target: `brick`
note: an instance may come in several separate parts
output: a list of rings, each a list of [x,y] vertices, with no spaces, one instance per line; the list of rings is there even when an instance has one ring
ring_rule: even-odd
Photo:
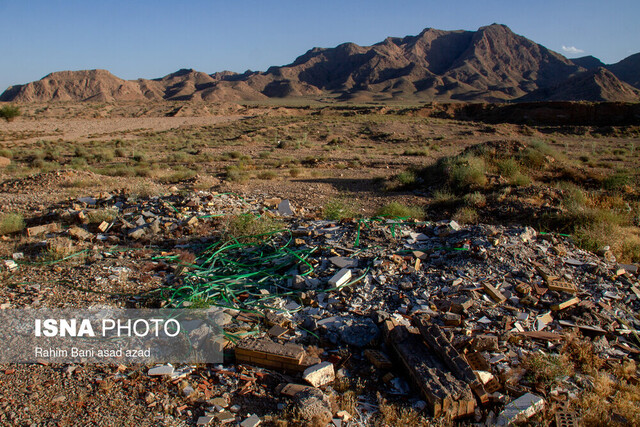
[[[110,224],[108,222],[104,221],[103,221],[98,225],[97,229],[101,232],[106,232],[109,227]]]
[[[577,287],[573,284],[568,282],[562,281],[556,281],[548,284],[548,289],[552,291],[572,293],[572,294],[576,294],[578,291]]]
[[[68,233],[73,237],[77,239],[82,241],[89,240],[93,239],[94,235],[90,233],[82,228],[75,226],[73,226],[68,229]]]
[[[372,364],[379,369],[391,369],[393,365],[389,359],[385,354],[380,351],[371,349],[364,350],[364,355],[369,361]]]
[[[497,289],[495,287],[488,283],[482,283],[482,286],[485,292],[497,303],[502,303],[506,301],[506,297]]]
[[[555,413],[556,425],[558,427],[577,427],[580,425],[577,414],[575,412],[564,409],[560,409]]]
[[[490,371],[491,367],[484,356],[479,352],[473,352],[465,355],[466,360],[473,370]]]
[[[579,303],[580,301],[579,297],[574,297],[563,302],[556,304],[551,307],[552,310],[557,311],[565,309]]]
[[[279,325],[274,325],[268,330],[267,334],[274,337],[279,338],[286,334],[288,331],[288,329],[283,327]]]
[[[462,323],[462,319],[461,315],[453,313],[444,313],[442,317],[443,321],[446,326],[460,326]]]
[[[262,339],[248,338],[239,342],[235,349],[236,360],[240,363],[248,363],[270,368],[276,368],[299,371],[304,369],[301,363],[305,355],[304,347],[290,343],[284,344],[276,343],[268,339]]]
[[[44,225],[27,228],[27,235],[30,237],[36,236],[42,234],[53,232],[57,232],[61,231],[61,225],[58,223],[52,223]]]

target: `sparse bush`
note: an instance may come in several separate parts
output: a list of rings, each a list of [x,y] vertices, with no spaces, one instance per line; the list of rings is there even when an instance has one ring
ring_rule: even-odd
[[[243,214],[231,217],[227,222],[223,234],[225,239],[230,240],[235,240],[244,243],[251,243],[258,244],[267,240],[277,231],[282,229],[282,225],[280,221],[264,216],[258,216],[248,213]]]
[[[244,183],[249,180],[249,174],[242,168],[238,166],[230,166],[226,168],[226,180],[231,182]]]
[[[272,180],[278,177],[277,171],[267,170],[266,171],[262,171],[258,173],[257,177],[259,178],[257,179],[268,180]]]
[[[548,387],[558,382],[562,376],[571,375],[573,372],[573,367],[566,355],[553,355],[537,353],[530,356],[524,360],[524,366],[527,370],[526,378],[533,383],[542,385],[544,387]]]
[[[482,187],[487,183],[486,172],[486,165],[483,158],[475,156],[470,156],[457,159],[449,165],[449,179],[451,187],[458,190],[464,190],[470,188]]]
[[[454,220],[461,224],[473,224],[477,223],[478,219],[478,214],[476,210],[470,207],[463,207],[458,209],[453,216]]]
[[[16,106],[11,105],[7,105],[1,108],[0,109],[0,117],[4,118],[6,121],[11,122],[17,117],[21,115],[21,110]]]
[[[405,186],[410,186],[416,183],[417,177],[415,171],[411,170],[407,170],[402,172],[395,176],[395,179],[400,185]]]
[[[464,196],[464,201],[468,206],[477,207],[484,207],[486,204],[486,198],[483,193],[478,192],[474,192]]]
[[[22,215],[17,213],[5,213],[0,216],[0,235],[10,234],[16,232],[20,231],[24,229],[25,225],[24,219]]]
[[[289,169],[289,175],[292,177],[298,177],[302,174],[302,170],[299,168],[293,168]]]
[[[327,220],[340,220],[346,218],[353,218],[355,215],[355,211],[351,205],[341,199],[331,199],[324,205],[323,212],[323,217]]]
[[[391,218],[407,218],[424,219],[424,212],[422,208],[416,207],[411,207],[401,204],[397,202],[392,202],[382,207],[376,212],[376,216]]]
[[[516,176],[519,172],[519,164],[515,159],[510,158],[499,160],[496,164],[499,174],[507,178],[512,178]]]
[[[631,183],[631,178],[629,174],[625,171],[619,171],[605,178],[602,182],[603,187],[608,190],[613,191],[621,191],[623,188]]]
[[[411,148],[407,149],[404,151],[404,155],[409,156],[420,156],[424,157],[429,156],[430,152],[430,151],[429,147],[423,147],[419,148]]]
[[[522,173],[518,172],[517,174],[510,179],[510,183],[516,186],[526,186],[530,184],[531,184],[531,178],[528,176]]]

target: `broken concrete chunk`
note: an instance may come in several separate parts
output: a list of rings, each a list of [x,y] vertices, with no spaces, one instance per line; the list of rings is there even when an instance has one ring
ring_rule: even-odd
[[[209,425],[214,418],[215,417],[209,416],[200,416],[197,420],[196,425]]]
[[[329,258],[329,261],[339,268],[352,268],[357,267],[358,263],[357,259],[348,258],[346,257],[337,256]]]
[[[77,239],[83,241],[90,240],[95,236],[82,228],[75,226],[73,226],[68,229],[68,233],[73,237]]]
[[[216,414],[215,417],[221,424],[225,424],[233,422],[237,419],[236,418],[234,414],[230,412],[225,410]]]
[[[7,271],[12,272],[18,269],[18,264],[13,260],[5,260],[4,259],[3,264],[4,267]]]
[[[544,408],[545,402],[543,398],[527,392],[526,394],[508,404],[505,408],[499,415],[497,421],[497,425],[504,426],[509,425],[526,420],[534,415],[539,411]]]
[[[256,427],[261,424],[261,420],[257,415],[253,414],[240,423],[240,427]]]
[[[148,375],[151,376],[157,376],[172,375],[174,372],[174,367],[171,365],[160,365],[162,366],[157,366],[150,369],[149,368]]]
[[[346,284],[350,280],[352,275],[351,270],[347,269],[348,268],[343,268],[334,275],[328,282],[331,287],[340,287]]]
[[[278,205],[278,213],[283,216],[290,216],[294,215],[292,207],[289,201],[290,200],[282,200]]]
[[[303,374],[303,379],[313,386],[318,387],[328,384],[335,380],[335,374],[333,364],[329,362],[323,362],[316,365],[308,367]]]

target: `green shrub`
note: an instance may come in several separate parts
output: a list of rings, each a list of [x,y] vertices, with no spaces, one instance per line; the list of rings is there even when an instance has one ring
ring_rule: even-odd
[[[8,122],[12,121],[17,117],[21,115],[21,110],[16,106],[11,105],[7,105],[1,108],[0,109],[0,117],[4,118]]]
[[[282,222],[265,216],[258,216],[249,213],[245,213],[229,218],[226,224],[223,234],[226,240],[235,240],[244,243],[261,243],[267,240],[277,231],[282,229]]]
[[[472,188],[482,187],[487,183],[486,172],[486,165],[483,158],[475,156],[469,156],[459,159],[455,159],[449,166],[449,180],[452,188],[460,191]]]
[[[330,199],[324,206],[323,211],[323,215],[324,219],[329,220],[340,220],[346,218],[352,218],[356,215],[355,211],[352,206],[343,200],[339,199]]]
[[[424,212],[422,208],[416,207],[411,207],[401,204],[397,202],[392,202],[380,208],[376,213],[377,216],[385,217],[390,218],[407,218],[424,219]]]
[[[477,223],[478,219],[478,214],[476,210],[470,207],[461,207],[453,216],[454,220],[461,224],[473,224]]]
[[[481,193],[476,191],[476,192],[471,193],[464,196],[464,201],[468,206],[477,207],[482,207],[486,205],[486,197]]]
[[[619,171],[605,178],[602,182],[602,186],[606,189],[612,191],[619,191],[631,183],[631,177],[627,172],[623,171]]]
[[[20,231],[25,228],[25,224],[23,216],[17,213],[5,213],[0,216],[0,235],[8,234]]]
[[[238,166],[230,166],[226,168],[226,180],[231,182],[244,183],[249,180],[249,174],[242,168]]]
[[[400,185],[405,186],[410,186],[416,183],[417,176],[416,175],[415,171],[411,170],[407,170],[402,172],[395,176],[395,179]]]
[[[519,164],[515,159],[511,158],[506,158],[508,159],[499,160],[496,164],[498,171],[502,176],[507,178],[511,178],[515,176],[519,173]]]
[[[278,177],[278,173],[275,171],[269,170],[265,170],[267,171],[262,171],[258,173],[257,177],[259,178],[257,179],[268,180],[272,180]]]

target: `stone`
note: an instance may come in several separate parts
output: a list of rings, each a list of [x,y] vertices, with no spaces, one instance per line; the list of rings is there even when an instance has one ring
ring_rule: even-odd
[[[144,227],[138,227],[131,230],[128,235],[131,238],[136,240],[142,238],[145,234],[146,231]]]
[[[303,374],[303,379],[313,386],[318,387],[328,384],[335,380],[335,373],[333,364],[329,362],[323,362],[316,365],[308,367]]]
[[[505,408],[499,415],[496,422],[496,425],[503,426],[510,425],[515,423],[524,421],[531,417],[544,408],[545,400],[540,397],[530,393],[527,393],[508,404]]]
[[[377,326],[373,321],[373,320],[367,317],[368,318],[353,318],[348,321],[342,326],[340,328],[340,339],[347,344],[359,347],[364,347],[368,345],[379,336],[379,330]]]
[[[174,372],[174,367],[171,365],[160,365],[162,366],[157,366],[150,369],[149,368],[148,375],[151,376],[157,376],[172,375]]]
[[[237,419],[236,418],[234,414],[226,410],[215,414],[215,418],[217,419],[220,424],[225,424],[233,422]]]
[[[494,335],[479,334],[481,335],[476,335],[473,339],[472,344],[472,348],[476,351],[489,351],[493,352],[498,351],[499,347],[498,342],[498,337]]]
[[[196,425],[209,425],[214,418],[215,417],[209,416],[200,416],[197,420]]]
[[[278,213],[283,216],[292,216],[293,214],[293,210],[289,200],[282,200],[278,205]]]
[[[253,414],[240,423],[240,427],[257,427],[261,422],[261,420],[257,415]]]
[[[329,258],[329,261],[337,267],[342,268],[352,268],[357,267],[358,263],[357,259],[348,258],[346,257],[337,256]]]

